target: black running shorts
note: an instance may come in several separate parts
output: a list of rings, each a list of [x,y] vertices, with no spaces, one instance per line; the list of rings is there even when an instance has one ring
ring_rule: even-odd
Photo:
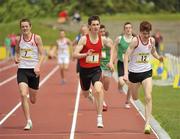
[[[39,87],[39,81],[40,77],[36,77],[36,75],[34,71],[34,69],[18,69],[17,74],[17,80],[18,84],[22,82],[26,83],[30,89],[31,88],[37,90]]]
[[[152,68],[151,70],[144,72],[139,73],[129,72],[129,76],[127,77],[129,77],[129,81],[131,81],[133,83],[140,83],[144,80],[150,77],[152,77]]]
[[[80,67],[80,82],[82,90],[86,91],[87,89],[88,91],[92,82],[93,86],[95,82],[100,80],[102,71],[101,72],[101,68],[98,66],[99,67],[88,68],[84,68]]]
[[[117,65],[118,77],[124,76],[124,63],[122,61],[118,60]]]

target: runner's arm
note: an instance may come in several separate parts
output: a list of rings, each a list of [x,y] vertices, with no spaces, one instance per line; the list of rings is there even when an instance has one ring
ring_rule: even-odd
[[[110,63],[109,61],[108,66],[113,72],[114,70],[114,64],[113,66],[114,60],[114,50],[115,52],[113,42],[112,40],[107,38],[107,37],[102,36],[102,41],[103,39],[102,43],[104,43],[101,45],[105,45],[109,47],[110,47]]]
[[[163,57],[161,55],[160,57],[156,50],[155,43],[155,41],[153,37],[152,39],[152,46],[153,44],[152,48],[151,53],[153,56],[154,57],[160,61],[161,62],[163,62]]]
[[[20,36],[17,36],[16,39],[15,54],[14,60],[17,65],[20,61],[20,51],[19,46]]]
[[[43,46],[42,40],[40,36],[38,35],[36,35],[35,38],[35,40],[37,44],[39,56],[39,61],[37,65],[36,65],[34,70],[37,76],[39,76],[40,72],[40,68],[45,58],[45,52]]]
[[[113,57],[114,61],[117,59],[118,54],[117,50],[118,52],[118,45],[121,39],[121,35],[119,38],[119,36],[115,39],[114,44],[114,53],[113,51],[114,55],[114,59]]]
[[[88,54],[86,53],[80,53],[86,43],[86,37],[85,36],[81,37],[81,38],[78,43],[76,47],[75,48],[73,55],[73,57],[78,59],[86,57]]]
[[[128,81],[128,64],[129,58],[132,53],[136,47],[137,47],[138,43],[137,37],[134,37],[132,41],[129,45],[129,48],[128,46],[126,53],[125,51],[124,60],[124,77],[123,77],[125,81]]]

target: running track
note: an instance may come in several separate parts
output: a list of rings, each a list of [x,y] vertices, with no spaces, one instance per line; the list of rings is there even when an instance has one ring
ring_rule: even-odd
[[[96,113],[95,106],[92,104],[79,93],[80,91],[77,74],[76,76],[75,71],[75,66],[76,62],[71,62],[67,76],[67,83],[63,85],[60,85],[60,77],[58,68],[55,61],[51,60],[44,63],[41,70],[42,70],[40,88],[37,98],[37,102],[35,105],[31,105],[30,109],[33,122],[33,129],[30,131],[24,131],[23,128],[25,124],[25,120],[20,104],[20,97],[18,91],[16,80],[16,73],[17,67],[16,65],[12,66],[13,64],[10,60],[5,63],[0,63],[0,134],[0,139],[66,139],[158,139],[153,132],[151,135],[146,135],[143,133],[144,127],[144,120],[136,110],[134,107],[128,110],[124,108],[125,94],[118,92],[117,88],[117,84],[113,78],[111,81],[111,86],[109,92],[105,96],[106,102],[108,103],[109,107],[108,111],[104,113],[103,117],[104,121],[104,128],[99,130],[96,126]],[[5,67],[12,65],[6,69]],[[3,71],[1,69],[5,68]]]

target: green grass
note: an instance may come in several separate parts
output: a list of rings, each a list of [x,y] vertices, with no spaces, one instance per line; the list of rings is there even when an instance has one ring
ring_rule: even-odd
[[[152,95],[153,103],[153,111],[152,113],[155,118],[160,124],[169,134],[172,139],[179,139],[180,137],[180,98],[180,89],[173,89],[172,86],[167,86],[163,87],[157,86],[153,86],[153,91]],[[144,104],[144,95],[141,87],[140,92],[140,99]]]
[[[147,20],[154,21],[152,20],[161,21],[163,20],[164,21],[170,20],[168,21],[175,21],[180,20],[180,14],[173,14],[163,13],[151,14],[147,14],[131,13],[125,14],[121,13],[123,14],[118,14],[108,17],[110,16],[104,15],[103,15],[100,17],[104,20],[109,20],[109,18],[111,18],[110,20],[115,21],[120,20],[127,21],[132,20],[130,21],[143,20]]]
[[[32,32],[38,34],[42,37],[43,43],[45,45],[55,45],[56,43],[56,39],[58,38],[59,34],[58,30],[56,29],[52,29],[52,27],[48,25],[56,22],[56,19],[52,18],[46,18],[44,19],[33,19],[32,22]],[[13,21],[15,22],[7,23],[1,23],[0,26],[0,44],[2,44],[4,43],[4,39],[7,35],[11,33],[15,33],[18,34],[20,30],[19,27],[19,21]],[[74,33],[68,32],[67,35],[67,37],[69,37],[73,40],[76,34]]]

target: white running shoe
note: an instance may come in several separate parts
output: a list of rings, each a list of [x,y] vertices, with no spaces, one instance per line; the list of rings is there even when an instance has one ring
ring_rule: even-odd
[[[25,125],[24,130],[31,130],[32,128],[32,121],[30,120],[28,120],[26,126]]]
[[[92,89],[89,89],[89,94],[88,98],[93,104],[95,99],[92,92]]]
[[[130,109],[131,107],[130,103],[125,103],[125,107],[126,109]]]
[[[103,128],[104,127],[103,123],[102,116],[98,116],[97,119],[97,127],[99,128]]]

